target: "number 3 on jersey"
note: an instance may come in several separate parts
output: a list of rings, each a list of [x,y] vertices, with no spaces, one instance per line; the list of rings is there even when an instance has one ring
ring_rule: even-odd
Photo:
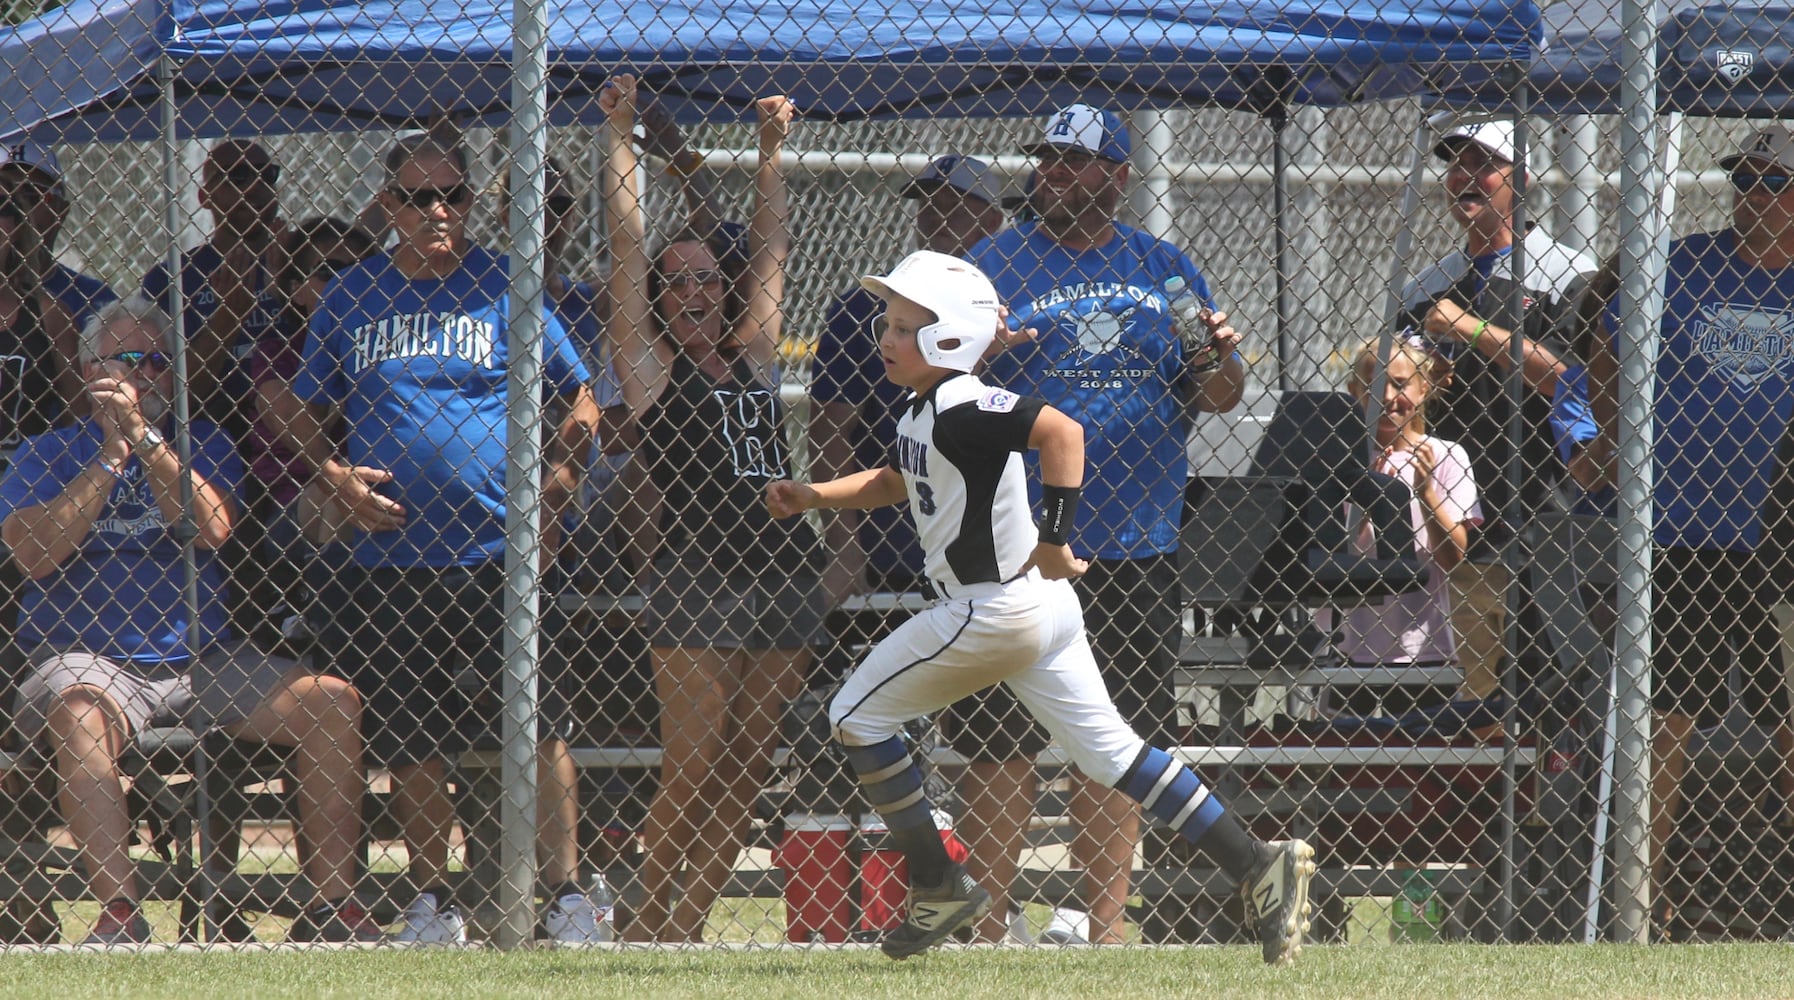
[[[923,515],[933,515],[937,509],[933,492],[930,486],[925,482],[917,480],[914,485],[915,494],[919,513]]]

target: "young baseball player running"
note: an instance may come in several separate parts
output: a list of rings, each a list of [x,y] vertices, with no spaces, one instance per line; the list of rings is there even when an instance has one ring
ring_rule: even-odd
[[[861,283],[888,303],[879,348],[888,378],[907,389],[889,465],[818,484],[774,480],[766,489],[768,508],[779,518],[816,508],[870,508],[908,500],[922,543],[934,603],[881,641],[846,681],[829,710],[833,732],[909,864],[911,889],[906,920],[881,942],[884,953],[899,960],[924,951],[978,919],[990,907],[990,894],[947,857],[917,767],[898,732],[903,723],[1003,682],[1090,778],[1123,790],[1203,851],[1241,884],[1266,963],[1286,963],[1298,954],[1308,922],[1313,850],[1301,840],[1258,842],[1191,771],[1163,750],[1148,746],[1120,718],[1101,680],[1084,629],[1082,607],[1068,581],[1088,568],[1066,545],[1083,480],[1084,444],[1080,423],[1044,403],[984,384],[971,373],[997,334],[1001,317],[993,285],[979,269],[952,256],[921,250],[904,259],[889,275],[863,278]],[[1037,528],[1029,509],[1021,452],[1038,448],[1046,511]]]

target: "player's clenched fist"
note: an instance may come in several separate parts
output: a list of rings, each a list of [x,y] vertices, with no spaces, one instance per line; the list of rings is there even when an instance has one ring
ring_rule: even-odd
[[[786,480],[775,480],[768,483],[765,490],[765,498],[768,510],[774,518],[780,519],[799,514],[816,506],[817,491],[807,484]]]
[[[1069,545],[1040,542],[1034,549],[1024,571],[1029,567],[1037,568],[1045,579],[1053,580],[1078,578],[1085,574],[1089,567],[1088,561],[1075,556]]]

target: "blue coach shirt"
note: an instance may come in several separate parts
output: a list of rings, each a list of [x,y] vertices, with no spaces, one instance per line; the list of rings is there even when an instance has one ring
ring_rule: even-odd
[[[444,279],[409,279],[395,267],[389,254],[381,253],[342,273],[328,288],[313,317],[302,368],[293,383],[297,396],[311,403],[340,405],[346,425],[345,457],[350,463],[389,470],[395,479],[377,489],[407,510],[406,525],[398,531],[356,534],[353,558],[362,566],[469,566],[501,559],[504,550],[506,409],[508,366],[508,288],[505,259],[478,247],[469,250],[461,269]],[[544,312],[544,385],[554,393],[573,393],[588,376],[559,320]]]
[[[991,361],[987,380],[1035,397],[1079,420],[1085,429],[1088,470],[1073,535],[1074,547],[1104,559],[1137,558],[1176,552],[1187,476],[1187,379],[1182,342],[1175,329],[1165,285],[1172,276],[1180,277],[1206,305],[1215,306],[1205,280],[1191,260],[1176,247],[1142,231],[1117,223],[1117,235],[1105,246],[1085,251],[1068,250],[1027,220],[978,244],[969,256],[991,279],[1017,324],[1039,328],[1039,342],[1009,350]],[[1039,502],[1038,475],[1030,475],[1031,501]]]
[[[844,403],[856,408],[860,419],[852,440],[857,467],[870,470],[889,463],[890,452],[896,440],[896,405],[908,392],[885,377],[877,343],[884,307],[878,296],[858,287],[837,299],[827,315],[827,326],[818,343],[812,369],[811,397],[814,403]],[[922,554],[914,523],[901,504],[863,511],[858,536],[870,569],[881,575],[919,576],[922,570]]]
[[[1657,367],[1655,507],[1654,540],[1659,545],[1699,549],[1750,550],[1762,541],[1764,506],[1775,470],[1776,450],[1794,408],[1794,267],[1771,271],[1746,265],[1738,255],[1733,231],[1692,235],[1672,244],[1668,262],[1665,310]],[[1618,330],[1618,302],[1606,314],[1609,332]]]
[[[56,573],[24,585],[18,637],[25,649],[40,643],[79,647],[99,655],[148,663],[182,661],[191,656],[181,545],[156,503],[141,462],[134,457],[126,463],[124,479],[115,482],[90,534]],[[89,421],[25,439],[0,487],[0,520],[23,508],[42,505],[57,497],[99,455],[104,435],[96,421]],[[192,423],[192,468],[213,485],[234,495],[244,472],[233,441],[213,423]],[[221,579],[212,551],[197,550],[200,605],[199,634],[202,647],[229,637]]]

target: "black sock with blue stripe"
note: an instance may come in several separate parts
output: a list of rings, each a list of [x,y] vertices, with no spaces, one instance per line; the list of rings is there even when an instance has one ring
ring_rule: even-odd
[[[1191,770],[1163,751],[1149,746],[1143,748],[1116,786],[1143,805],[1153,815],[1212,858],[1221,870],[1238,879],[1243,879],[1260,858],[1259,843]]]
[[[869,801],[885,822],[894,845],[908,861],[912,885],[938,886],[944,881],[952,863],[947,853],[923,787],[922,774],[901,738],[893,736],[875,745],[860,747],[843,746],[844,752],[860,781]]]

